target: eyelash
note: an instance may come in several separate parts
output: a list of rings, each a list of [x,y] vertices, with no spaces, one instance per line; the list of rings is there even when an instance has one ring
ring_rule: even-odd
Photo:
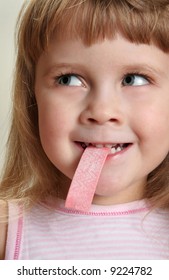
[[[64,73],[60,73],[54,77],[55,82],[58,83],[59,79],[64,77],[67,76],[74,76],[80,79],[80,75],[76,74],[78,73],[73,72],[69,71],[71,72]]]
[[[128,76],[140,76],[147,80],[149,83],[153,83],[153,79],[147,74],[137,71],[135,72],[130,72],[124,75],[122,80],[123,80]]]

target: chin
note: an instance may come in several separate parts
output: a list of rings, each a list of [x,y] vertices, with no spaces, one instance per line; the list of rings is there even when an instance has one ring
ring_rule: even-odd
[[[122,190],[122,187],[117,184],[110,182],[105,184],[103,183],[101,184],[99,183],[96,188],[95,194],[99,196],[112,197],[110,196],[118,195],[116,194]]]

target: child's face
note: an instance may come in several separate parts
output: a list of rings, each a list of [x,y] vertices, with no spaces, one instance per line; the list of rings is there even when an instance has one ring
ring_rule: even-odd
[[[77,165],[84,150],[79,142],[103,144],[128,144],[116,153],[108,157],[101,174],[96,191],[95,202],[104,204],[115,203],[121,203],[141,198],[148,174],[160,164],[166,156],[169,150],[169,56],[153,45],[137,45],[129,42],[120,36],[113,40],[106,40],[88,47],[80,41],[54,38],[46,52],[41,55],[36,68],[36,82],[35,89],[39,114],[39,125],[41,141],[45,152],[51,161],[63,174],[72,179]]]

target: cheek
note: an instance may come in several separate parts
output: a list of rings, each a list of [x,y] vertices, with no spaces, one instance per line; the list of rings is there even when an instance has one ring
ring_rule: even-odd
[[[169,149],[169,109],[164,106],[159,107],[154,106],[153,108],[149,108],[148,110],[144,110],[144,115],[143,113],[142,117],[138,115],[138,119],[136,117],[136,121],[135,124],[137,128],[137,133],[136,131],[138,137],[140,146],[145,157],[146,157],[150,156],[155,164],[156,165],[160,164],[164,159],[168,153]]]
[[[58,104],[55,102],[46,102],[39,104],[38,108],[39,124],[40,132],[41,130],[44,134],[48,134],[50,135],[58,133],[58,131],[60,135],[67,125],[69,118],[69,112],[63,104]]]
[[[39,106],[39,131],[40,135],[41,143],[45,152],[49,158],[53,157],[53,154],[57,153],[59,143],[63,141],[64,136],[66,133],[67,121],[66,117],[61,108],[56,109],[51,106]]]
[[[42,108],[39,108],[39,130],[41,143],[44,151],[47,156],[52,163],[56,166],[58,165],[57,160],[59,160],[63,153],[62,146],[64,144],[66,132],[66,122],[65,118],[62,118],[62,115],[60,110],[52,110],[54,109],[46,110],[48,109],[42,110]]]
[[[157,100],[151,104],[142,104],[141,108],[136,108],[135,115],[133,119],[133,125],[137,130],[138,134],[142,135],[142,137],[155,138],[153,139],[164,136],[169,137],[169,106],[168,101],[165,105],[165,103],[160,101],[161,100]]]

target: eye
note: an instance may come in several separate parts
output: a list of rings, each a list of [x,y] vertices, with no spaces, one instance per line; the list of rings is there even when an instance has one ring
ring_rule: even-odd
[[[82,86],[82,82],[81,81],[78,77],[78,76],[70,74],[66,74],[68,75],[63,75],[57,78],[57,83],[64,86]]]
[[[122,82],[123,86],[143,86],[149,84],[149,78],[144,75],[138,74],[127,74],[124,78]]]

